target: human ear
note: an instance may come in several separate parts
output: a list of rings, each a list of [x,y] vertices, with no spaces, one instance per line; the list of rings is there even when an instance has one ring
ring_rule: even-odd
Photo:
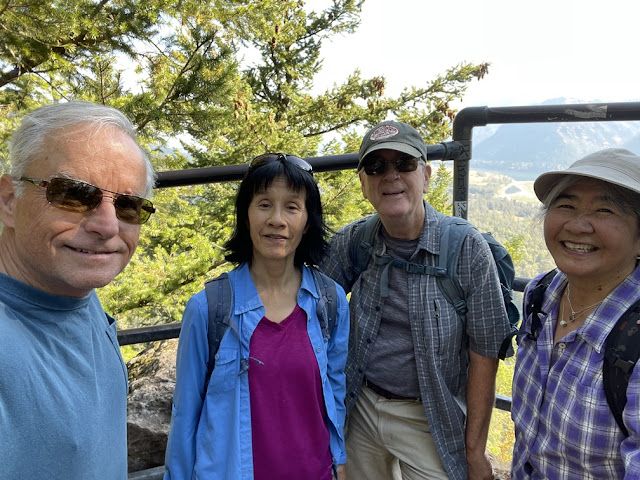
[[[432,172],[431,167],[428,163],[424,168],[424,176],[425,176],[424,180],[423,189],[423,194],[427,193],[429,188],[430,178]]]
[[[367,199],[367,196],[365,186],[364,184],[365,180],[364,176],[366,175],[364,172],[364,170],[361,170],[358,174],[360,182],[361,189],[364,199]]]
[[[0,221],[7,227],[11,228],[15,226],[15,202],[16,198],[14,182],[12,177],[7,174],[3,174],[0,178]]]

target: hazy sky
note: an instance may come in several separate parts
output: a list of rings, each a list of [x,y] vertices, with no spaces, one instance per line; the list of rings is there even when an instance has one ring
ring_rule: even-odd
[[[491,62],[489,73],[482,81],[473,81],[460,107],[480,105],[501,106],[537,104],[549,99],[563,97],[582,102],[640,101],[640,66],[638,48],[640,41],[637,24],[640,12],[640,2],[633,0],[541,0],[532,3],[518,0],[365,0],[361,25],[353,35],[337,37],[323,45],[324,67],[316,82],[317,88],[322,90],[343,79],[357,67],[365,78],[381,74],[387,77],[390,94],[398,94],[405,86],[422,85],[460,62]],[[329,0],[307,0],[308,9],[317,9],[328,4]]]

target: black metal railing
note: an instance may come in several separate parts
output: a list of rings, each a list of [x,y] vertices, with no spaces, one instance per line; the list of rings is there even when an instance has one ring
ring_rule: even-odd
[[[121,346],[141,343],[145,343],[175,338],[179,336],[181,326],[180,322],[122,330],[118,332],[118,339]],[[530,279],[523,277],[516,277],[514,284],[514,291],[523,292],[526,285]]]

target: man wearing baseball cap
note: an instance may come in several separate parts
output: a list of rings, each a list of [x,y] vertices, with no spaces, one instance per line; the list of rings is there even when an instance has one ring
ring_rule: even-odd
[[[395,266],[405,261],[423,265],[436,265],[440,246],[440,227],[446,216],[435,211],[424,199],[432,170],[427,163],[427,149],[421,134],[405,122],[386,121],[377,125],[364,136],[359,152],[358,172],[364,197],[374,206],[380,221],[373,242],[373,250],[366,266],[357,265],[358,232],[370,224],[365,217],[344,227],[331,239],[331,252],[322,266],[325,272],[351,293],[350,311],[359,328],[351,340],[347,365],[347,477],[354,479],[492,479],[492,467],[485,454],[489,423],[494,401],[498,351],[502,340],[510,330],[495,266],[488,245],[476,230],[472,229],[464,241],[458,265],[458,276],[467,295],[466,325],[439,290],[434,276],[416,274]]]

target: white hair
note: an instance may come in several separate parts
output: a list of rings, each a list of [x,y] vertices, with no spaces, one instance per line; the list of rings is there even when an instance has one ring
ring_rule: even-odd
[[[42,106],[32,111],[24,118],[12,137],[9,150],[10,174],[15,180],[24,176],[30,164],[46,151],[48,142],[53,138],[84,130],[98,131],[107,127],[119,129],[128,135],[138,146],[144,162],[146,171],[145,192],[145,197],[150,197],[155,182],[156,176],[147,154],[138,144],[134,127],[130,120],[120,111],[112,107],[81,101],[72,101]],[[16,194],[21,194],[21,187],[17,186]]]

